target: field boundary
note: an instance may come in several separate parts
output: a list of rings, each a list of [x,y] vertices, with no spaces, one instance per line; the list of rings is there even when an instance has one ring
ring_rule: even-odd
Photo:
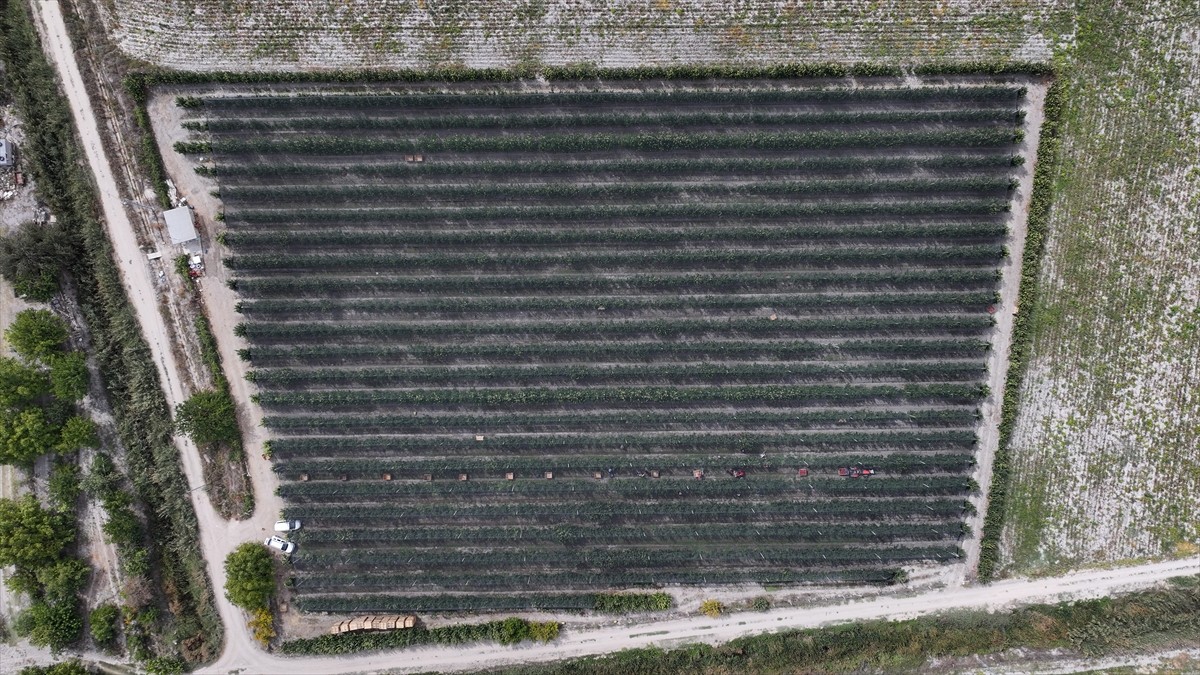
[[[1009,484],[1011,480],[1011,451],[1009,447],[1020,401],[1020,390],[1033,340],[1032,319],[1038,300],[1040,274],[1054,190],[1054,176],[1058,168],[1061,142],[1060,138],[1063,95],[1061,80],[1054,80],[1047,91],[1043,108],[1044,116],[1037,151],[1038,161],[1035,165],[1018,295],[1018,306],[1013,325],[999,430],[999,443],[994,461],[992,478],[985,515],[978,570],[978,579],[986,584],[995,577],[999,560],[1000,542],[1005,522]]]

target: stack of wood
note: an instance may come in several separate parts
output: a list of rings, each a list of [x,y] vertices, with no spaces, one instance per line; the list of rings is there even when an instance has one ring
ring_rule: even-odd
[[[413,615],[389,615],[387,616],[371,616],[357,617],[337,624],[331,627],[330,634],[338,634],[355,632],[406,629],[416,627],[417,617]]]

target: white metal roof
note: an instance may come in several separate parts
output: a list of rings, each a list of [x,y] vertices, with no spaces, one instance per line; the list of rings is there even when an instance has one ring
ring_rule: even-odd
[[[183,206],[163,212],[172,243],[177,245],[186,243],[197,239],[198,235],[194,225],[192,212],[190,207]]]

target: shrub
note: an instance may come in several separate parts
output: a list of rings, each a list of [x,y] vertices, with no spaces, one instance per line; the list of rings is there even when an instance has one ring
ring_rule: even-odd
[[[47,363],[52,356],[63,353],[68,334],[65,322],[49,310],[29,309],[18,312],[12,324],[4,334],[16,353],[31,361]]]
[[[119,627],[120,609],[112,604],[106,604],[98,607],[89,614],[89,628],[91,637],[97,646],[103,648],[109,648],[114,645]]]
[[[48,483],[48,491],[51,501],[57,510],[64,512],[72,511],[81,489],[79,466],[71,461],[66,461],[59,459],[54,465],[50,473]]]
[[[713,599],[709,599],[702,602],[700,606],[700,612],[705,615],[711,618],[715,618],[719,616],[724,612],[725,608],[724,604],[717,600]]]
[[[277,636],[274,627],[273,616],[270,610],[266,607],[262,607],[254,610],[251,614],[251,618],[247,625],[251,629],[253,636],[264,648],[268,646],[272,640]]]
[[[764,612],[770,610],[772,602],[768,596],[757,596],[751,602],[751,608],[756,611]]]
[[[233,604],[251,611],[267,608],[275,587],[274,580],[274,559],[269,550],[259,543],[248,542],[241,545],[226,557],[225,566],[226,576],[225,591],[228,598]]]
[[[70,520],[62,515],[43,509],[34,495],[28,495],[19,500],[0,499],[0,565],[14,565],[35,568],[54,563],[75,535]]]
[[[179,431],[187,435],[199,446],[223,443],[232,445],[240,442],[240,434],[233,402],[227,391],[200,391],[176,408],[176,425]]]
[[[599,612],[620,613],[642,611],[665,611],[674,606],[674,599],[669,593],[658,592],[656,593],[610,593],[598,594],[595,599],[594,609]]]
[[[58,278],[62,271],[71,264],[78,254],[78,244],[64,224],[39,225],[30,221],[19,226],[16,231],[0,239],[0,274],[10,280],[17,295],[39,301],[49,301],[58,291]]]
[[[529,622],[529,639],[539,641],[544,643],[549,642],[557,638],[560,632],[561,624],[557,622]]]
[[[60,452],[70,452],[87,447],[95,447],[99,445],[99,439],[95,423],[89,419],[79,416],[72,416],[66,420],[59,434],[59,441],[54,448]]]
[[[51,389],[55,397],[63,401],[68,401],[72,402],[80,400],[88,393],[89,377],[86,361],[86,355],[82,352],[76,351],[53,356],[50,360],[50,375]]]

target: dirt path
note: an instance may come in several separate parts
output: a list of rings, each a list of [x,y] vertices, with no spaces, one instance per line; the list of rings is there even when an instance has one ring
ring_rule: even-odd
[[[109,158],[103,145],[91,101],[81,78],[58,0],[46,0],[34,4],[46,51],[59,74],[79,132],[88,163],[96,182],[107,229],[128,297],[133,305],[143,333],[152,353],[168,403],[172,409],[185,399],[185,388],[179,378],[179,368],[149,262],[139,247],[135,228],[124,208]],[[223,562],[228,552],[244,541],[259,539],[274,519],[279,506],[271,499],[260,500],[255,517],[247,521],[227,522],[216,513],[205,494],[201,459],[197,449],[187,438],[177,437],[176,442],[181,451],[182,464],[190,486],[192,502],[198,518],[201,540],[219,613],[225,627],[225,656],[239,660],[260,653],[246,630],[244,613],[225,600],[222,590],[224,583]],[[259,483],[271,476],[260,469],[254,473],[259,494],[273,495]],[[241,381],[240,373],[230,373],[230,381]]]
[[[1047,84],[1030,84],[1023,109],[1025,113],[1024,136],[1019,154],[1025,158],[1024,170],[1019,174],[1019,186],[1007,220],[1009,234],[1007,243],[1008,257],[1001,270],[1000,298],[995,315],[996,323],[987,362],[989,395],[982,404],[975,472],[972,477],[980,487],[980,492],[971,499],[977,513],[966,520],[972,533],[962,544],[966,555],[965,564],[954,567],[959,577],[951,580],[953,586],[976,580],[981,551],[982,530],[986,515],[996,453],[999,449],[1000,425],[1014,321],[1017,306],[1027,228],[1028,213],[1032,194],[1034,168],[1036,164]]]
[[[557,660],[647,646],[669,647],[698,642],[717,644],[739,637],[786,629],[813,627],[884,618],[901,619],[958,609],[1003,609],[1026,603],[1093,598],[1149,586],[1174,576],[1200,573],[1200,557],[1130,567],[1087,571],[1058,577],[1029,580],[1009,580],[988,586],[942,590],[905,597],[881,598],[837,605],[730,614],[714,620],[703,616],[632,626],[607,627],[595,630],[571,631],[552,644],[511,648],[488,644],[459,647],[434,647],[356,656],[284,658],[257,651],[237,659],[228,651],[218,662],[197,672],[213,674],[233,672],[278,673],[311,675],[357,672],[405,672],[474,670],[528,662]]]

